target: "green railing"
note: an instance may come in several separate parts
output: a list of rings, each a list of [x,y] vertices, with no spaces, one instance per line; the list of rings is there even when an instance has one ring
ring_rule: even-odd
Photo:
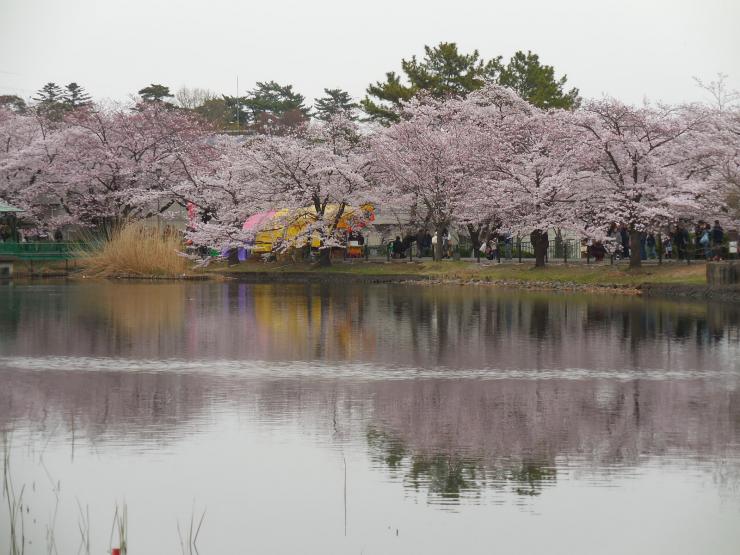
[[[0,242],[0,258],[7,258],[19,260],[68,260],[74,258],[79,251],[82,245],[76,242]]]

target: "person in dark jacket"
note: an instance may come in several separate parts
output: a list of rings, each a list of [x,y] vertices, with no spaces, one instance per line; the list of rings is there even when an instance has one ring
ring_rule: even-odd
[[[404,255],[404,251],[403,244],[401,240],[400,236],[396,236],[395,240],[393,242],[393,250],[392,250],[394,258],[402,258]]]
[[[724,232],[718,220],[715,220],[714,225],[711,231],[711,236],[715,260],[721,260],[722,254],[722,246],[724,239]]]
[[[622,225],[619,232],[620,234],[620,240],[622,245],[623,255],[624,258],[630,258],[630,240],[629,233],[627,229],[626,225]]]

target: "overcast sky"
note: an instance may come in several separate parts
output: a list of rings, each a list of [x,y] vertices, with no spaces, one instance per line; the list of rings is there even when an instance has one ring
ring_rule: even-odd
[[[360,98],[369,82],[382,79],[387,70],[400,70],[400,58],[422,53],[424,44],[434,45],[442,41],[457,42],[463,51],[478,49],[485,58],[501,55],[508,59],[518,49],[535,51],[586,98],[608,94],[632,103],[646,98],[671,102],[700,99],[703,95],[692,82],[692,75],[711,80],[718,72],[728,73],[732,88],[740,88],[740,0],[411,0],[382,0],[355,2],[348,0],[198,0],[0,0],[0,94],[15,94],[27,98],[49,80],[63,85],[75,80],[96,97],[122,100],[151,82],[166,84],[174,91],[182,85],[204,87],[220,93],[235,94],[237,74],[242,91],[265,79],[291,84],[310,100],[321,94],[323,87],[341,87]]]

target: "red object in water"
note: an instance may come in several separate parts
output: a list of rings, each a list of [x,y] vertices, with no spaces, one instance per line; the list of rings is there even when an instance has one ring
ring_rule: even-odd
[[[111,555],[121,555],[121,553],[120,548],[112,548],[111,553]]]

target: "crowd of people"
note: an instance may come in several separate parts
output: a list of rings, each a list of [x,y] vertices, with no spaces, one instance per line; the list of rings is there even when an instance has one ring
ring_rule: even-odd
[[[663,257],[669,259],[685,260],[691,258],[703,258],[707,260],[722,260],[725,256],[724,247],[725,233],[719,221],[715,220],[713,227],[709,222],[699,221],[693,229],[693,237],[687,227],[681,223],[674,225],[662,239],[662,249]],[[630,258],[631,250],[629,231],[625,226],[618,226],[614,224],[610,230],[609,235],[617,240],[621,248],[619,254],[625,258]],[[658,244],[655,234],[642,232],[640,236],[640,255],[643,260],[658,258],[657,248]]]
[[[714,225],[703,221],[698,222],[691,231],[686,225],[680,223],[675,225],[664,235],[651,232],[640,232],[639,247],[641,260],[646,260],[662,258],[668,259],[685,260],[691,258],[702,258],[716,261],[726,258],[725,246],[726,234],[719,221],[715,220]],[[386,244],[389,257],[398,259],[409,257],[412,245],[417,244],[413,255],[421,257],[434,257],[437,244],[442,241],[442,258],[452,258],[455,244],[453,239],[447,229],[443,229],[441,237],[421,228],[415,235],[409,234],[403,237],[398,235]],[[606,241],[586,240],[582,242],[581,254],[600,262],[610,255],[620,258],[630,259],[631,252],[630,235],[628,226],[613,224],[608,232]],[[511,233],[502,231],[493,233],[481,241],[479,247],[480,256],[489,260],[512,259],[514,239]]]
[[[421,228],[416,235],[406,235],[403,239],[397,235],[395,239],[387,243],[388,255],[392,258],[406,258],[410,254],[412,246],[415,242],[417,247],[416,256],[423,257],[435,257],[435,250],[440,241],[441,245],[442,258],[452,258],[454,254],[455,241],[446,228],[442,230],[441,238],[436,231],[432,234],[428,231]]]

